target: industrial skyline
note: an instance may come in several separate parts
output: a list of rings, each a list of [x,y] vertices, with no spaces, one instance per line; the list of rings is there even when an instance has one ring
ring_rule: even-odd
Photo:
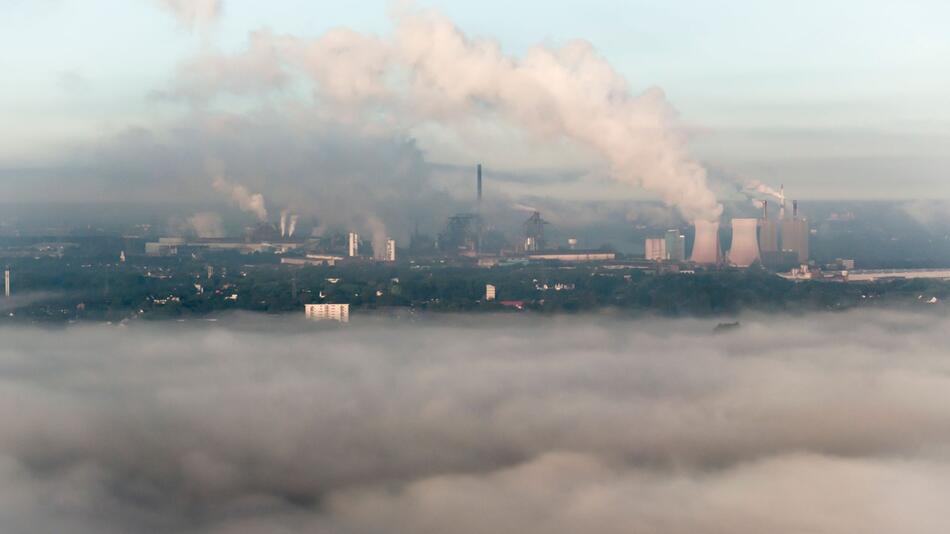
[[[0,266],[5,280],[0,303],[0,531],[4,534],[65,533],[576,534],[947,534],[946,494],[950,493],[950,375],[945,343],[950,321],[950,31],[950,3],[942,0],[715,0],[467,1],[463,0],[7,0],[0,11]]]

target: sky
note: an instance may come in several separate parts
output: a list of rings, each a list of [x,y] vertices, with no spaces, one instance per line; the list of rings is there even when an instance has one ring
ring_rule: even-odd
[[[557,47],[576,39],[584,39],[627,80],[634,93],[660,87],[688,133],[688,152],[714,173],[784,184],[799,198],[950,198],[946,182],[950,133],[950,35],[946,31],[950,5],[940,1],[841,0],[833,2],[724,1],[615,1],[507,2],[488,0],[477,3],[457,1],[421,1],[411,5],[441,13],[469,35],[495,38],[507,55],[522,56],[537,43]],[[17,170],[77,165],[63,157],[134,128],[154,129],[190,119],[195,102],[162,98],[184,63],[205,51],[236,55],[246,48],[249,32],[264,30],[313,39],[338,26],[384,37],[394,31],[391,14],[409,4],[384,1],[323,2],[304,1],[198,0],[192,5],[213,5],[218,16],[196,22],[174,17],[168,6],[189,4],[188,0],[2,0],[0,67],[6,80],[0,87],[0,179],[18,179]],[[466,165],[476,158],[507,172],[583,173],[597,164],[588,154],[532,141],[528,150],[503,150],[508,141],[482,146],[468,139],[453,143],[441,129],[417,125],[407,131],[433,163]],[[219,99],[216,109],[247,110],[248,102]],[[253,105],[268,109],[274,102],[265,98]],[[48,193],[34,182],[33,198]]]

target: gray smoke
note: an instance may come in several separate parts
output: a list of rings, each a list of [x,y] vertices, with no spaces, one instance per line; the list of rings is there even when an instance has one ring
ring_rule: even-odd
[[[215,189],[229,196],[232,201],[243,211],[254,214],[259,221],[266,221],[267,217],[267,211],[263,196],[259,193],[252,193],[243,185],[231,183],[221,175],[216,175],[212,182]]]
[[[209,212],[200,212],[188,218],[187,222],[193,232],[200,238],[218,238],[225,237],[224,227],[221,217],[217,213]]]
[[[879,311],[803,317],[744,318],[741,329],[711,336],[712,323],[696,320],[628,322],[602,317],[531,318],[506,316],[424,323],[378,323],[357,315],[351,329],[318,329],[301,321],[256,316],[193,327],[186,325],[83,326],[53,331],[24,327],[3,327],[0,348],[0,515],[4,532],[216,532],[436,533],[451,532],[629,532],[631,528],[656,533],[942,533],[950,527],[944,500],[950,488],[950,363],[942,347],[950,319]]]

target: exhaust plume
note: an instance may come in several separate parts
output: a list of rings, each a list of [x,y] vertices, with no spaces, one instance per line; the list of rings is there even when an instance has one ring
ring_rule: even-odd
[[[415,12],[397,16],[394,37],[382,38],[338,28],[312,40],[260,31],[253,33],[248,50],[237,56],[205,54],[183,67],[176,94],[206,99],[218,93],[262,93],[284,86],[294,73],[301,73],[315,82],[316,100],[339,119],[350,123],[363,118],[370,127],[391,126],[410,128],[434,123],[449,127],[463,125],[473,117],[487,115],[548,140],[568,139],[599,154],[609,165],[615,180],[651,191],[690,220],[716,220],[723,209],[707,185],[706,170],[688,156],[681,122],[661,90],[653,87],[637,95],[624,78],[585,41],[575,41],[561,47],[535,46],[522,57],[506,55],[495,40],[469,37],[445,17],[427,12]]]
[[[527,205],[522,203],[516,203],[511,206],[515,209],[522,211],[530,212],[541,211],[536,208]]]
[[[281,237],[285,237],[287,234],[287,220],[288,212],[286,209],[281,211],[280,218],[280,233]]]
[[[217,238],[224,237],[225,234],[221,218],[218,214],[209,212],[204,212],[193,215],[187,219],[188,224],[199,238]]]
[[[259,193],[252,194],[244,186],[237,184],[232,184],[220,175],[214,178],[213,184],[215,189],[229,195],[232,200],[236,203],[241,210],[255,215],[259,221],[265,221],[267,218],[267,211],[264,202],[263,196]]]
[[[770,196],[784,202],[785,198],[784,191],[776,190],[758,180],[750,179],[745,182],[743,186],[746,191]]]
[[[373,254],[375,259],[380,260],[385,259],[386,243],[388,236],[387,230],[385,225],[379,217],[375,216],[371,216],[366,219],[365,227],[367,227],[371,236],[371,241],[373,249]]]
[[[289,227],[287,237],[293,237],[297,223],[298,219],[298,215],[292,213],[289,220]]]

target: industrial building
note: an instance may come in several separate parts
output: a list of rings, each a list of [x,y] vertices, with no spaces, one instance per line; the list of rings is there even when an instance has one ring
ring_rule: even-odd
[[[762,201],[762,218],[759,223],[759,247],[760,253],[768,253],[780,250],[778,246],[779,231],[777,223],[769,218],[768,205],[768,200]]]
[[[386,242],[385,258],[384,256],[385,261],[392,262],[396,262],[396,243],[394,239],[388,239]]]
[[[345,259],[341,256],[323,254],[308,254],[302,258],[281,258],[281,264],[301,266],[321,266],[323,265],[332,266]]]
[[[352,258],[359,256],[359,235],[353,231],[348,234],[348,256]]]
[[[267,252],[282,253],[299,248],[303,244],[296,242],[242,241],[237,239],[221,238],[204,238],[188,239],[181,237],[160,237],[157,242],[145,242],[145,254],[151,256],[173,256],[178,254],[180,249],[198,249],[210,251],[235,251],[245,254],[259,252]]]
[[[533,211],[530,217],[524,223],[525,236],[524,239],[524,250],[527,252],[534,252],[544,250],[547,246],[544,234],[544,227],[550,223],[543,219],[539,211]]]
[[[810,233],[807,219],[799,216],[797,201],[793,200],[793,210],[791,219],[783,219],[781,222],[781,246],[783,250],[794,251],[797,255],[799,263],[807,263],[809,256],[809,241]]]
[[[349,304],[305,304],[305,315],[308,320],[321,321],[336,321],[342,323],[349,323]]]
[[[496,286],[490,284],[486,284],[485,295],[485,301],[494,301],[496,298]]]
[[[616,253],[607,251],[560,250],[556,251],[540,252],[532,252],[525,255],[528,259],[534,261],[551,261],[574,262],[608,261],[616,259]]]
[[[665,235],[665,242],[666,256],[668,260],[679,262],[686,260],[686,249],[685,236],[681,234],[678,229],[668,229]]]
[[[666,238],[647,238],[645,241],[645,259],[653,261],[662,261],[668,259],[666,244]]]

